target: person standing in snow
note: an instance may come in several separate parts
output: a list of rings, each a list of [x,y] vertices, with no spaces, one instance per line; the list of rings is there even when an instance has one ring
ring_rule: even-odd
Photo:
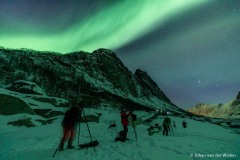
[[[168,131],[170,131],[171,120],[168,116],[164,118],[163,125],[163,135],[169,136],[168,135]]]
[[[129,139],[127,137],[128,127],[127,127],[129,122],[128,117],[129,119],[129,115],[130,117],[132,113],[132,111],[131,111],[127,114],[125,109],[124,108],[121,112],[121,122],[123,126],[125,134],[126,139]]]
[[[61,151],[63,150],[65,141],[68,139],[70,133],[70,137],[68,141],[68,145],[67,149],[72,149],[76,148],[72,145],[72,143],[74,139],[76,134],[75,129],[76,122],[80,120],[81,116],[81,104],[79,103],[77,103],[76,106],[72,106],[68,111],[66,111],[62,124],[63,130],[63,137],[62,137],[59,149],[59,151]]]
[[[183,128],[187,128],[187,122],[184,120],[182,123]]]

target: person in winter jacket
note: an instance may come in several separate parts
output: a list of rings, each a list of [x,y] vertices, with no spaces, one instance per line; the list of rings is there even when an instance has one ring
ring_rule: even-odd
[[[168,136],[168,131],[170,131],[170,129],[171,121],[169,117],[165,117],[163,123],[163,135],[164,135]]]
[[[127,137],[128,127],[127,127],[129,122],[128,117],[129,119],[129,115],[130,117],[132,113],[132,111],[131,111],[127,114],[125,109],[121,111],[121,122],[123,126],[124,130],[124,131],[126,135],[127,136],[125,136],[127,140],[128,138]]]
[[[184,120],[182,123],[183,128],[187,128],[187,122]]]
[[[72,143],[75,137],[75,128],[76,122],[80,120],[81,116],[81,105],[79,103],[75,105],[77,106],[73,106],[67,111],[66,112],[63,121],[62,120],[63,136],[60,144],[59,151],[62,151],[64,147],[64,144],[66,140],[69,138],[69,140],[68,141],[68,145],[67,149],[72,149],[76,148],[72,145]],[[70,139],[69,136],[69,135],[70,133]]]

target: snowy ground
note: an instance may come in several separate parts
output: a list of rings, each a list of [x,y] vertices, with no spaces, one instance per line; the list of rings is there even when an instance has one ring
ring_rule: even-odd
[[[231,130],[215,125],[207,123],[186,119],[188,123],[188,128],[185,129],[181,127],[182,118],[171,117],[171,119],[176,121],[177,129],[167,137],[162,135],[162,132],[149,136],[147,130],[149,126],[142,124],[137,126],[138,142],[135,138],[133,129],[130,125],[128,135],[130,140],[125,142],[114,142],[117,132],[121,130],[120,119],[119,113],[116,111],[101,109],[103,110],[85,109],[86,114],[93,112],[102,113],[99,123],[88,123],[90,128],[91,133],[94,140],[98,140],[100,144],[96,148],[96,153],[93,148],[83,149],[65,150],[61,152],[57,152],[54,158],[51,158],[60,141],[62,134],[61,126],[62,116],[52,124],[42,126],[38,124],[38,126],[32,128],[8,126],[6,122],[12,120],[12,116],[0,116],[0,160],[28,160],[41,160],[56,159],[75,160],[79,159],[90,160],[179,160],[188,160],[192,159],[197,160],[211,159],[216,160],[235,160],[240,159],[240,135],[235,133]],[[81,123],[80,128],[80,143],[84,143],[90,141],[90,139],[87,128],[85,123]],[[108,130],[109,123],[114,120],[117,122],[117,127]],[[163,119],[161,117],[148,124],[153,125],[156,123],[162,124]],[[135,112],[139,116],[147,115],[147,113],[141,112]],[[77,136],[73,144],[77,145],[78,138]],[[232,157],[223,157],[227,154]]]

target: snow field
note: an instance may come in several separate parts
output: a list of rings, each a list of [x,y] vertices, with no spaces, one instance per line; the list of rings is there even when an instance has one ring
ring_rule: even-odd
[[[79,159],[90,160],[169,160],[179,159],[181,160],[200,159],[209,159],[209,157],[196,157],[195,154],[201,154],[205,155],[210,154],[217,154],[230,153],[237,156],[232,158],[220,157],[221,158],[214,157],[211,159],[219,159],[223,160],[227,159],[234,160],[240,159],[240,135],[233,133],[233,131],[213,124],[186,119],[188,128],[183,129],[181,124],[184,119],[175,117],[170,117],[172,121],[175,120],[177,127],[174,131],[174,136],[171,131],[168,136],[163,136],[162,133],[155,133],[151,136],[148,135],[147,128],[151,125],[158,123],[162,126],[163,117],[154,120],[147,126],[143,124],[137,126],[138,141],[136,141],[133,128],[129,126],[128,138],[131,140],[124,142],[113,142],[117,134],[122,128],[120,121],[120,114],[117,110],[103,109],[85,109],[86,114],[94,113],[102,113],[99,123],[90,122],[88,123],[93,140],[98,140],[100,144],[96,148],[96,153],[93,148],[83,149],[65,150],[61,152],[57,152],[53,159],[52,156],[59,143],[62,136],[61,122],[64,116],[61,116],[51,124],[31,128],[21,127],[15,127],[6,125],[6,122],[11,119],[11,116],[0,116],[1,120],[0,133],[1,138],[0,145],[0,160],[24,160],[28,159],[35,160],[46,160],[50,159],[69,160],[75,160]],[[80,123],[80,134],[79,138],[81,143],[89,142],[90,138],[87,127],[85,123]],[[116,120],[117,127],[108,129],[109,123]],[[148,115],[148,113],[140,112],[135,112],[139,116]],[[73,144],[77,145],[78,139],[78,132]],[[67,141],[64,146],[67,147]]]

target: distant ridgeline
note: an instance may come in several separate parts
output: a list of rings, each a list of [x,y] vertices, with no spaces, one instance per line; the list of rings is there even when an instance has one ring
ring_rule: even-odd
[[[176,114],[189,113],[174,105],[157,85],[150,77],[147,73],[138,69],[134,74],[127,69],[114,52],[106,49],[100,49],[96,50],[92,53],[82,52],[83,51],[66,54],[62,54],[50,52],[40,52],[32,50],[23,49],[19,50],[15,50],[0,48],[0,83],[5,85],[12,84],[18,80],[24,80],[32,82],[41,87],[48,95],[63,98],[72,101],[82,101],[86,107],[110,106],[118,108],[123,107],[139,110],[152,110],[159,109],[172,112]]]
[[[217,118],[240,118],[240,91],[235,98],[229,102],[225,104],[219,103],[221,104],[204,104],[202,103],[195,106],[187,110],[195,114],[199,115],[203,115],[208,117]]]

